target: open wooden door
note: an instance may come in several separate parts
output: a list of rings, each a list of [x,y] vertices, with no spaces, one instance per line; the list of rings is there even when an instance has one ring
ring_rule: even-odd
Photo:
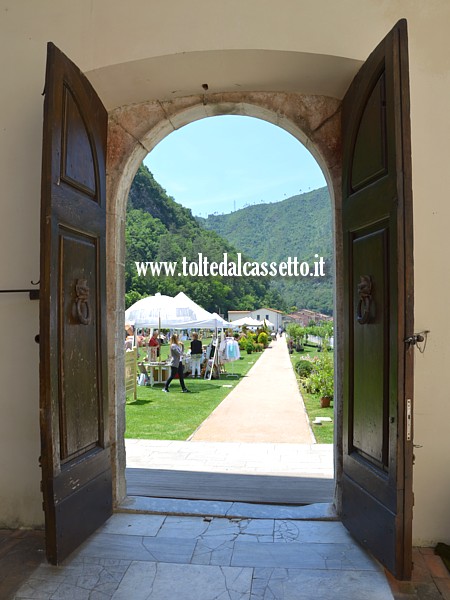
[[[342,492],[343,522],[355,537],[364,545],[399,579],[408,579],[411,571],[412,477],[412,350],[404,341],[413,331],[412,212],[408,66],[406,21],[399,22],[370,56],[353,81],[343,101],[343,221],[345,282],[344,303],[345,308],[343,466]]]
[[[46,550],[48,562],[59,563],[111,515],[112,508],[112,491],[108,423],[106,342],[106,267],[105,244],[106,224],[105,159],[107,128],[107,113],[92,87],[77,67],[53,45],[48,43],[44,114],[41,225],[40,350],[40,406],[42,485],[46,526]]]

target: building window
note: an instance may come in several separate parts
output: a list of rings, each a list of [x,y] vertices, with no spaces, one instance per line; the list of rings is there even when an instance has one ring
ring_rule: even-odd
[[[268,319],[269,321],[269,316],[267,313],[265,317],[267,321]]]
[[[258,313],[257,318],[257,320],[260,320],[260,316]]]

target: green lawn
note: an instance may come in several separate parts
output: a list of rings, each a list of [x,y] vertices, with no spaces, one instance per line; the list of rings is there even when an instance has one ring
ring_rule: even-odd
[[[320,408],[320,399],[318,395],[310,394],[305,391],[301,384],[300,379],[294,371],[296,375],[300,391],[302,395],[313,432],[316,438],[317,443],[326,444],[333,443],[334,433],[334,418],[333,401],[329,408]],[[305,352],[300,353],[295,351],[291,356],[292,366],[298,360],[305,356],[312,357],[317,354],[317,348],[313,346],[305,346]],[[311,422],[317,417],[331,417],[332,421],[316,425]]]
[[[233,370],[239,377],[226,377],[222,375],[220,380],[186,379],[186,385],[192,393],[183,395],[178,379],[173,379],[169,393],[163,393],[161,384],[152,387],[137,386],[137,400],[129,399],[126,404],[126,438],[165,440],[186,440],[211,413],[249,370],[262,353],[254,353],[250,355],[242,353],[242,359],[226,365],[226,369],[230,374]],[[163,350],[167,349],[166,345]]]

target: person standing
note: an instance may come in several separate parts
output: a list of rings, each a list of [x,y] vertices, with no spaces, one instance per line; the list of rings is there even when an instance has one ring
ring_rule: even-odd
[[[170,339],[171,369],[171,373],[163,388],[163,392],[169,392],[169,388],[170,384],[177,373],[178,373],[181,387],[183,393],[189,393],[190,390],[186,388],[184,380],[184,370],[182,361],[183,351],[183,345],[179,342],[177,334],[173,334]]]
[[[197,376],[200,377],[200,364],[203,352],[202,342],[198,338],[198,333],[194,332],[192,335],[192,339],[190,349],[191,347],[191,360],[192,373],[191,375],[194,379],[197,371]]]
[[[157,357],[161,356],[160,355],[160,347],[159,334],[158,330],[154,330],[152,335],[149,340],[148,344],[150,348],[156,348],[155,352]]]

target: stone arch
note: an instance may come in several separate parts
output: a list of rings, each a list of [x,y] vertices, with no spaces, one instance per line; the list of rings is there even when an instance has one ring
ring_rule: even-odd
[[[316,159],[327,181],[333,208],[333,231],[335,254],[335,318],[338,334],[335,347],[340,348],[339,325],[341,317],[342,294],[339,286],[341,267],[340,231],[341,177],[341,152],[340,101],[334,98],[292,93],[244,92],[229,92],[185,97],[163,102],[150,101],[118,108],[109,113],[107,167],[107,303],[108,350],[109,364],[110,430],[115,502],[119,503],[126,496],[124,431],[125,427],[125,405],[123,339],[124,305],[125,224],[126,206],[130,186],[139,166],[147,154],[171,132],[199,119],[222,115],[241,115],[263,119],[288,131],[306,147]],[[341,470],[340,382],[341,365],[336,363],[336,427],[335,458],[337,483]],[[338,483],[336,497],[339,504]]]

